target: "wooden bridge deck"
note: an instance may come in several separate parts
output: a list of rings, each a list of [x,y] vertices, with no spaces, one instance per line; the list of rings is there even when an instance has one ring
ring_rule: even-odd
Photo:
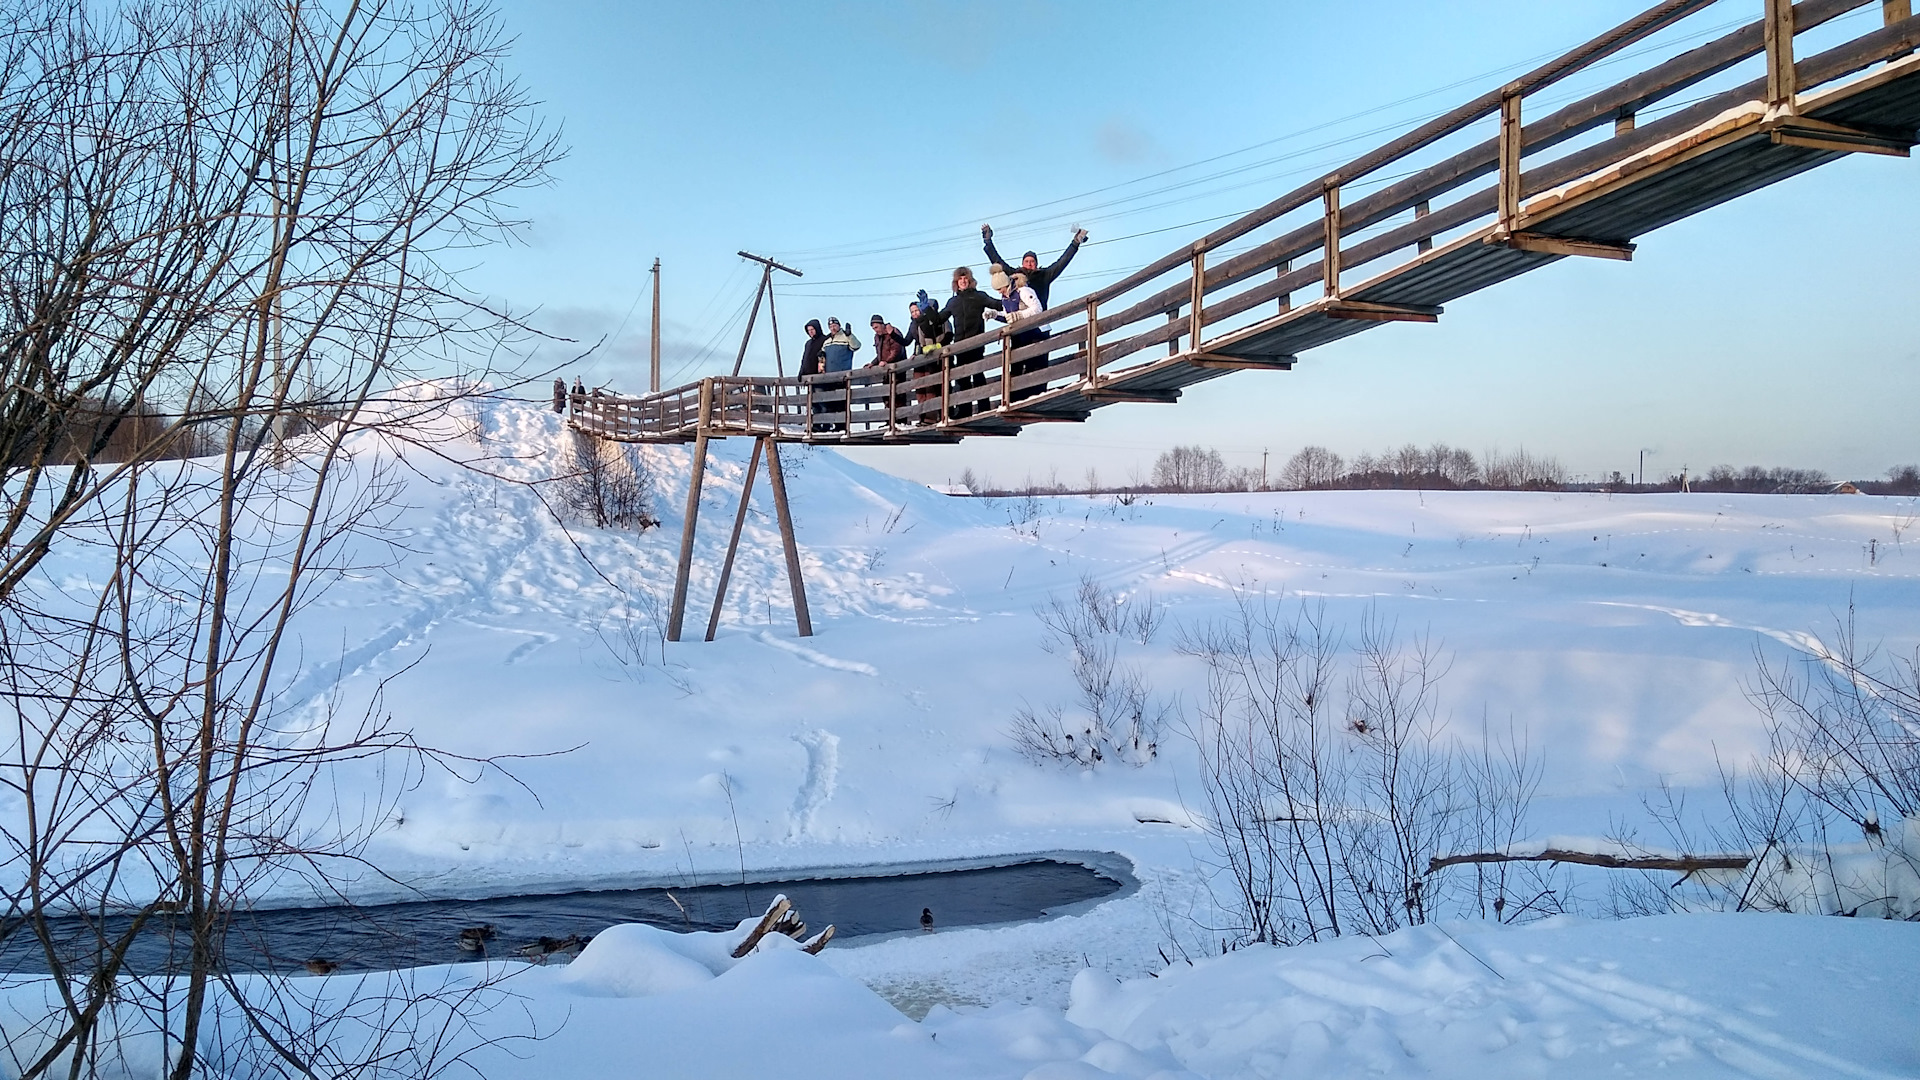
[[[1122,402],[1173,402],[1184,388],[1238,370],[1287,370],[1299,354],[1386,321],[1435,321],[1452,300],[1570,255],[1630,259],[1635,237],[1854,152],[1907,156],[1920,126],[1920,25],[1907,0],[1879,0],[1883,25],[1811,56],[1793,57],[1794,37],[1875,0],[1766,0],[1763,18],[1531,121],[1522,116],[1525,100],[1621,50],[1700,13],[1712,0],[1670,0],[1523,77],[1422,126],[1102,289],[1050,309],[1041,316],[890,365],[808,377],[714,377],[645,396],[600,393],[573,396],[570,424],[611,441],[662,442],[742,435],[797,442],[864,445],[954,441],[967,436],[1012,436],[1031,423],[1082,421],[1100,406]],[[1742,65],[1764,68],[1761,76],[1636,127],[1633,114]],[[1475,125],[1498,128],[1491,136],[1347,203],[1341,193],[1391,166],[1414,167],[1416,154],[1473,137]],[[1015,349],[1011,335],[1041,326],[1051,338]]]

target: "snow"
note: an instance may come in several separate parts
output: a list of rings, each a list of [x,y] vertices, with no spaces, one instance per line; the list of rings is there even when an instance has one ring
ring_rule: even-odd
[[[1089,969],[1074,980],[1069,1020],[1137,1047],[1169,1047],[1184,1066],[1206,1076],[1573,1077],[1666,1074],[1693,1077],[1911,1077],[1920,1066],[1920,1045],[1914,1041],[1914,997],[1901,972],[1920,962],[1920,933],[1909,923],[1779,915],[1673,915],[1602,924],[1565,918],[1518,929],[1464,923],[1410,928],[1376,939],[1360,937],[1290,949],[1258,949],[1174,966],[1157,978],[1123,982]]]
[[[468,403],[415,446],[355,445],[363,458],[403,460],[394,549],[369,543],[357,569],[299,617],[286,701],[346,713],[375,701],[429,745],[472,758],[511,754],[496,767],[437,772],[400,797],[364,856],[382,872],[342,884],[360,901],[836,874],[954,860],[988,863],[1052,851],[1102,852],[1136,888],[1039,922],[834,944],[814,959],[776,935],[744,962],[727,958],[724,937],[624,926],[600,934],[572,965],[470,965],[412,973],[465,986],[503,974],[517,1007],[498,1011],[549,1036],[487,1057],[488,1076],[677,1075],[1092,1077],[1632,1075],[1663,1068],[1691,1076],[1920,1075],[1911,974],[1920,963],[1920,924],[1797,916],[1699,915],[1506,927],[1474,922],[1216,957],[1218,934],[1191,750],[1177,719],[1204,694],[1205,671],[1177,642],[1251,592],[1317,603],[1349,627],[1371,610],[1444,645],[1443,709],[1463,738],[1512,718],[1546,759],[1534,846],[1578,842],[1593,851],[1659,779],[1710,792],[1720,761],[1743,761],[1764,745],[1760,719],[1741,688],[1756,650],[1820,652],[1835,614],[1853,604],[1863,638],[1911,652],[1920,597],[1915,501],[1873,497],[1346,492],[979,500],[951,497],[817,450],[783,448],[816,636],[799,640],[764,480],[748,522],[716,642],[701,639],[750,447],[720,441],[705,485],[684,643],[660,643],[685,504],[688,446],[638,447],[656,477],[658,527],[639,533],[557,523],[534,485],[566,470],[561,419],[533,405],[497,399]],[[1119,643],[1171,717],[1150,763],[1086,769],[1026,761],[1008,736],[1015,711],[1072,701],[1068,661],[1047,648],[1037,608],[1085,578],[1165,617],[1150,641]],[[78,548],[48,559],[48,581],[100,580]],[[376,764],[343,770],[338,790],[382,791]],[[290,881],[273,902],[315,901]]]

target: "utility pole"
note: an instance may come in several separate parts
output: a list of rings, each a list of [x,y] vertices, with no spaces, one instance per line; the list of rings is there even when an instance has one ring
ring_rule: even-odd
[[[738,376],[744,360],[744,356],[755,324],[762,299],[766,300],[769,306],[770,320],[774,320],[775,344],[777,372],[784,377],[783,366],[780,358],[777,334],[777,317],[772,310],[772,273],[776,269],[801,278],[802,272],[778,263],[770,259],[739,250],[738,256],[763,265],[763,271],[736,360],[732,374]]]
[[[651,269],[652,279],[651,357],[650,392],[656,393],[660,392],[661,372],[660,290],[660,261],[656,256]]]
[[[1268,457],[1269,453],[1268,449],[1263,448],[1262,455],[1261,488],[1264,491],[1267,487],[1268,465]]]

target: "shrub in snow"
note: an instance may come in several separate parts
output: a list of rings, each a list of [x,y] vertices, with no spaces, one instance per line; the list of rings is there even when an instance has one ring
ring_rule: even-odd
[[[1291,618],[1273,597],[1239,595],[1236,615],[1188,633],[1180,647],[1208,665],[1208,694],[1190,731],[1199,752],[1207,834],[1234,893],[1221,905],[1239,918],[1242,941],[1288,945],[1351,933],[1379,934],[1431,920],[1456,900],[1511,920],[1549,900],[1552,890],[1537,887],[1510,907],[1506,879],[1477,872],[1472,890],[1453,889],[1449,875],[1431,873],[1429,860],[1460,845],[1504,842],[1520,832],[1539,770],[1523,750],[1487,748],[1477,759],[1464,756],[1443,738],[1436,697],[1447,664],[1431,641],[1401,644],[1392,625],[1370,614],[1349,654],[1342,630],[1329,624],[1324,607],[1301,605]]]
[[[574,431],[570,433],[565,468],[558,478],[559,503],[573,519],[602,528],[635,528],[643,530],[659,524],[652,507],[654,479],[647,462],[630,447]]]
[[[1799,654],[1776,662],[1759,652],[1747,694],[1767,720],[1768,750],[1740,776],[1729,770],[1722,780],[1730,824],[1710,829],[1697,841],[1687,828],[1678,798],[1669,797],[1654,813],[1674,843],[1688,848],[1700,843],[1753,856],[1746,870],[1704,875],[1687,891],[1660,897],[1636,897],[1635,910],[1690,906],[1920,919],[1920,654],[1893,661],[1858,643],[1852,609],[1836,624],[1833,645],[1804,634]]]
[[[1157,756],[1157,744],[1167,707],[1156,699],[1142,669],[1121,659],[1122,644],[1150,645],[1163,616],[1150,595],[1129,600],[1103,588],[1092,577],[1083,577],[1072,600],[1053,595],[1037,612],[1048,633],[1042,648],[1068,659],[1078,694],[1072,705],[1047,704],[1038,709],[1024,706],[1016,712],[1011,733],[1017,748],[1034,762],[1062,762],[1091,767],[1115,760],[1141,765]]]

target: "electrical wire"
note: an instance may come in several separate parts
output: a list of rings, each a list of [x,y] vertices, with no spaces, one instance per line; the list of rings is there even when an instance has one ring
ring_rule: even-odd
[[[1331,128],[1525,68],[1529,68],[1560,54],[1550,52],[1344,116],[1244,147],[1118,183],[992,215],[1007,218],[1082,200],[1208,165]],[[1076,205],[1065,212],[1036,219],[1016,220],[1007,229],[1035,228],[1067,218],[1091,216],[1096,211],[1192,187],[1293,159],[1303,155],[1405,127],[1409,121],[1401,120],[1325,143],[1112,200],[1090,205]],[[865,241],[853,242],[791,252],[790,257],[820,264],[916,249],[924,245],[892,242],[935,235],[967,226],[969,222],[958,222]],[[1588,66],[1588,71],[1615,65],[1654,52],[1669,49],[1743,25],[1747,20],[1737,19],[1624,51]],[[1570,92],[1563,97],[1544,99],[1542,104],[1557,104],[1577,99],[1583,92]],[[1415,118],[1414,124],[1443,114],[1444,110]]]

